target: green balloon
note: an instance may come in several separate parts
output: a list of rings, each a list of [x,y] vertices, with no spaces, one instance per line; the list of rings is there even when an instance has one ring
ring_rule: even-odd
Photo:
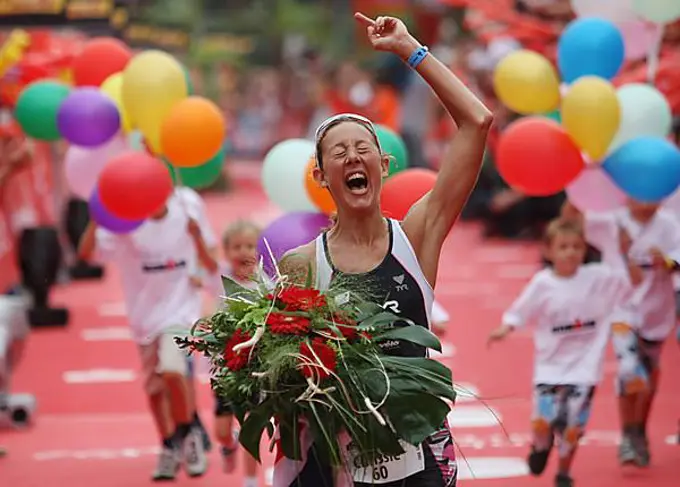
[[[57,115],[60,107],[71,91],[68,86],[62,83],[54,81],[40,81],[31,84],[22,91],[16,104],[14,116],[24,132],[29,136],[35,139],[45,141],[56,141],[62,138],[57,124]]]
[[[402,138],[395,132],[383,126],[380,125],[376,126],[376,131],[383,153],[393,156],[389,170],[389,176],[390,176],[402,171],[408,167],[408,154],[406,146]]]
[[[550,112],[543,115],[544,117],[552,120],[556,122],[561,124],[561,114],[560,110],[556,110],[551,112]]]
[[[183,67],[187,88],[187,92],[189,96],[195,95],[195,91],[191,77],[190,72],[187,67]]]
[[[208,161],[200,166],[188,168],[175,168],[166,161],[169,170],[174,184],[178,184],[176,171],[179,175],[182,185],[196,189],[202,189],[211,186],[219,177],[222,171],[225,157],[225,152],[223,148],[216,155]]]

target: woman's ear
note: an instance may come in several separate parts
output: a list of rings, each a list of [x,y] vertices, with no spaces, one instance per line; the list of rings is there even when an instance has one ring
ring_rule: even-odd
[[[381,158],[381,174],[382,178],[386,178],[389,174],[390,165],[392,161],[392,156],[385,154],[383,154]]]
[[[328,187],[327,183],[324,178],[323,170],[318,167],[320,166],[316,165],[315,165],[312,171],[314,172],[312,174],[314,179],[320,187]]]

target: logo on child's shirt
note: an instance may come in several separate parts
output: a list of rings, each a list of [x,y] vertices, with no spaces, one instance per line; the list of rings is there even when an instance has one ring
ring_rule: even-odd
[[[177,261],[173,260],[168,260],[164,263],[156,264],[143,264],[142,268],[143,272],[150,273],[155,272],[159,272],[185,268],[187,264],[185,260],[181,260]]]
[[[574,323],[566,325],[559,325],[552,328],[553,333],[566,333],[570,332],[590,330],[596,327],[596,323],[594,320],[586,321],[576,320]]]

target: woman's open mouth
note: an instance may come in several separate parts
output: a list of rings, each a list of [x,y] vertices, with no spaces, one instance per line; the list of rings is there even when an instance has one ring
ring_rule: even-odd
[[[354,171],[346,176],[345,182],[348,189],[354,194],[361,195],[366,193],[368,189],[368,178],[365,172],[361,171]]]

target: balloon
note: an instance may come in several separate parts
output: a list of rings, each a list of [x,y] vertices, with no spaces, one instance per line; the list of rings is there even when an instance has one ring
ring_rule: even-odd
[[[66,181],[70,190],[79,198],[86,200],[90,197],[97,183],[100,174],[107,162],[118,155],[128,150],[128,145],[123,137],[117,136],[105,144],[93,149],[88,149],[75,146],[70,146],[66,152],[64,162],[64,168]]]
[[[672,194],[680,184],[680,150],[671,143],[664,139],[651,137],[640,137],[627,142],[605,159],[602,167],[619,187],[631,197],[637,200],[645,202],[658,202]]]
[[[33,138],[44,141],[56,141],[60,139],[61,135],[57,126],[57,114],[61,105],[68,96],[70,91],[65,84],[52,81],[39,81],[31,84],[22,91],[17,101],[14,114],[24,133]]]
[[[521,114],[538,114],[548,112],[558,108],[560,100],[559,81],[556,71],[550,62],[543,56],[535,52],[527,50],[521,50],[512,53],[502,59],[495,69],[493,81],[495,91],[500,100],[510,109]]]
[[[315,152],[315,147],[313,142],[303,139],[290,139],[279,143],[272,148],[265,157],[262,168],[262,184],[265,192],[271,201],[285,211],[316,211],[316,208],[307,194],[305,186],[305,173],[309,159]]]
[[[635,16],[631,9],[631,0],[571,0],[571,4],[575,14],[580,17],[596,17],[614,22],[629,20]]]
[[[222,146],[225,138],[226,124],[223,114],[217,106],[209,100],[198,97],[190,97],[179,102],[173,106],[161,125],[160,139],[162,154],[174,165],[180,167],[194,167],[202,164],[216,154]]]
[[[282,216],[270,224],[262,233],[258,246],[258,252],[262,257],[265,271],[270,275],[274,275],[275,271],[265,239],[275,260],[280,260],[286,252],[290,251],[315,239],[323,230],[331,225],[330,219],[325,215],[319,213],[305,212],[294,212]]]
[[[502,133],[498,144],[496,165],[499,173],[508,185],[529,196],[547,196],[559,193],[580,174],[585,164],[580,151],[563,128],[553,121],[538,117],[526,117],[513,123]]]
[[[57,122],[59,130],[63,137],[74,145],[85,147],[97,147],[108,141],[117,134],[120,128],[120,115],[114,102],[96,88],[87,87],[73,90],[62,104],[57,115]]]
[[[185,168],[178,168],[174,167],[168,163],[168,168],[174,184],[181,185],[197,189],[202,189],[211,186],[219,177],[223,169],[225,157],[225,150],[221,149],[215,156],[203,164],[195,167]],[[179,177],[180,181],[178,183],[176,172],[179,172]]]
[[[128,220],[119,218],[110,213],[104,206],[101,201],[96,187],[89,199],[89,207],[90,217],[101,227],[113,233],[122,234],[128,233],[140,227],[144,222],[144,220]]]
[[[129,114],[128,114],[125,108],[122,101],[122,91],[123,77],[122,73],[115,73],[105,80],[101,86],[100,91],[113,100],[119,112],[121,121],[121,127],[124,132],[129,132],[133,129]]]
[[[429,192],[433,188],[437,178],[437,173],[429,169],[415,168],[408,169],[386,180],[382,187],[381,196],[381,208],[384,215],[398,220],[402,220],[414,204]]]
[[[317,209],[323,213],[329,215],[335,213],[337,209],[336,205],[328,189],[320,186],[320,184],[313,178],[313,170],[316,166],[316,160],[315,156],[312,156],[307,164],[305,180],[305,186],[308,196]]]
[[[122,98],[124,107],[131,119],[132,124],[143,133],[155,153],[161,153],[160,139],[161,124],[175,104],[187,97],[187,90],[185,74],[181,65],[170,55],[161,51],[151,50],[140,53],[133,58],[123,72]]]
[[[558,66],[564,82],[571,83],[582,77],[591,75],[611,80],[619,71],[624,62],[624,42],[621,33],[611,21],[595,18],[586,18],[572,21],[563,32],[558,42]]]
[[[392,160],[390,161],[389,176],[399,173],[408,167],[408,154],[406,146],[402,138],[396,133],[390,129],[381,125],[377,125],[375,128],[378,139],[383,153],[392,156]]]
[[[104,206],[111,214],[119,218],[134,220],[147,218],[162,208],[173,190],[172,180],[164,163],[146,153],[129,151],[117,156],[108,162],[100,174],[98,186],[99,195]]]
[[[664,95],[655,88],[646,84],[633,83],[625,85],[617,90],[617,96],[621,110],[621,122],[617,133],[609,149],[612,152],[629,140],[642,136],[659,137],[664,138],[670,133],[672,125],[672,116],[671,109]]]
[[[554,121],[558,123],[559,124],[562,120],[560,110],[554,110],[554,111],[547,113],[543,114],[542,116],[546,118]]]
[[[592,77],[584,77],[572,85],[569,91],[563,99],[561,111],[562,119],[562,124],[578,146],[594,160],[600,160],[606,153],[609,146],[617,132],[620,124],[621,111],[614,87],[608,82],[600,78]]]
[[[566,187],[566,193],[570,202],[578,209],[582,212],[590,211],[599,212],[604,212],[614,210],[625,205],[627,197],[616,185],[608,175],[598,166],[588,166],[581,171],[577,178]]]
[[[680,3],[676,0],[633,0],[633,10],[644,19],[660,24],[671,23],[680,18]]]
[[[651,48],[658,36],[658,28],[653,24],[635,19],[630,20],[617,23],[623,37],[625,46],[625,58],[629,60],[636,60],[644,58],[649,55]]]
[[[116,39],[110,38],[95,38],[86,44],[82,52],[73,61],[72,69],[74,82],[76,86],[93,86],[98,87],[110,76],[123,70],[126,66],[132,57],[130,49],[122,42]]]

